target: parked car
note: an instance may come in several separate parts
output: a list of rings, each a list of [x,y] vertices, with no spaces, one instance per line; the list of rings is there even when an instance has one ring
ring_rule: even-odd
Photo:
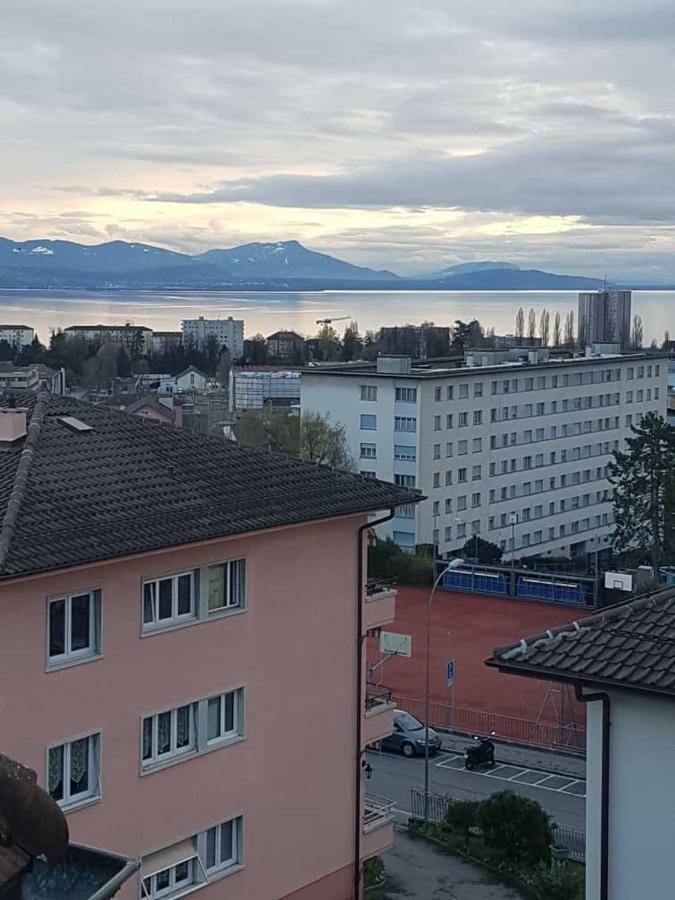
[[[409,758],[425,752],[425,725],[405,711],[396,709],[394,713],[394,730],[392,734],[382,740],[381,745],[382,749],[401,752],[405,756]],[[429,727],[429,752],[431,756],[441,749],[441,739],[433,729]]]

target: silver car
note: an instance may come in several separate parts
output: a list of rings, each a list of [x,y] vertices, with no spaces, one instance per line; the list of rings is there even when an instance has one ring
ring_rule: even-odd
[[[409,758],[425,752],[426,737],[425,725],[407,712],[396,709],[394,713],[394,730],[392,734],[382,740],[381,744],[382,749],[401,752],[405,756]],[[433,729],[429,727],[429,752],[431,756],[442,749],[441,739]]]

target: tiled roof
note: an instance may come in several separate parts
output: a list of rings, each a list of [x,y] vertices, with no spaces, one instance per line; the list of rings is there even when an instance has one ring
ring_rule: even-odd
[[[495,650],[487,664],[513,674],[533,675],[548,680],[574,681],[584,684],[613,686],[636,691],[675,695],[675,588],[665,588],[645,596],[607,609],[596,615]]]
[[[19,404],[30,407],[28,437],[16,446],[0,448],[0,578],[48,570],[251,531],[389,508],[421,499],[419,493],[382,482],[269,453],[243,448],[215,437],[209,437],[67,398],[42,395],[19,397]],[[74,416],[92,429],[78,432],[59,420],[61,416]],[[7,406],[7,397],[0,394],[0,406]]]

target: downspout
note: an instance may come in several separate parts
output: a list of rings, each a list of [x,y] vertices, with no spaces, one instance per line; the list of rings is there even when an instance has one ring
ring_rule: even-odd
[[[363,673],[363,645],[364,641],[363,630],[364,606],[365,598],[364,594],[363,547],[363,532],[391,520],[396,510],[392,507],[386,516],[363,524],[358,528],[357,541],[357,669],[356,710],[355,801],[354,845],[354,884],[353,899],[359,900],[361,892],[361,840],[363,827],[361,801],[362,749],[363,706],[364,702],[362,683]]]
[[[610,696],[605,692],[583,693],[582,685],[577,683],[575,687],[575,695],[577,700],[582,703],[602,701],[601,793],[600,862],[600,891],[599,900],[609,900],[609,815],[610,781]]]

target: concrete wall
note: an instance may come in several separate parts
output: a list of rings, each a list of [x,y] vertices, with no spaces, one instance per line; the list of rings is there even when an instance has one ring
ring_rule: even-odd
[[[356,532],[361,516],[153,554],[1,585],[2,629],[0,640],[0,709],[3,752],[34,768],[45,785],[45,747],[96,730],[102,734],[102,800],[67,815],[72,839],[134,857],[160,849],[230,817],[244,815],[244,870],[202,889],[200,896],[237,900],[277,900],[348,866],[353,862],[356,641]],[[140,777],[140,718],[144,715],[241,685],[246,688],[246,740]],[[241,556],[247,562],[247,610],[233,615],[141,638],[141,579]],[[57,671],[45,672],[47,596],[88,588],[101,589],[103,658]],[[119,896],[128,900],[140,894],[134,878]]]
[[[675,805],[673,801],[673,748],[675,744],[675,706],[672,701],[637,695],[611,692],[610,830],[610,873],[609,900],[671,897],[673,893],[673,834],[675,830]],[[587,819],[587,900],[597,900],[599,893],[599,850],[601,714],[601,703],[589,704],[588,726],[589,732]]]

